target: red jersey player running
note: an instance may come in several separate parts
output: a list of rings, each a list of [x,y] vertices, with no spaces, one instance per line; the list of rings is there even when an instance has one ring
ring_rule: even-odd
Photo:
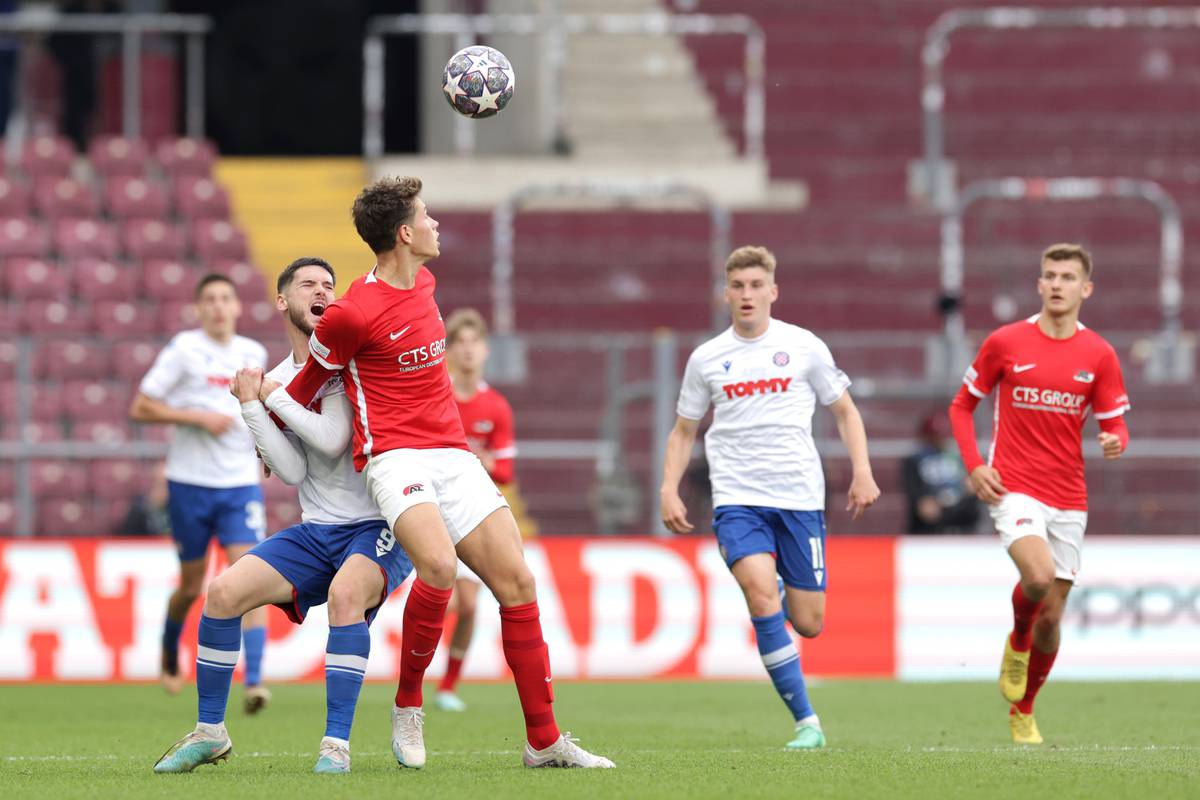
[[[1013,593],[1014,626],[1006,640],[1000,675],[1000,690],[1010,704],[1010,727],[1014,743],[1035,744],[1043,742],[1033,715],[1034,699],[1049,673],[1059,648],[1060,624],[1067,597],[1081,564],[1081,552],[1087,517],[1087,498],[1081,442],[1082,426],[1091,412],[1101,427],[1098,437],[1105,458],[1116,459],[1123,453],[1130,438],[1122,417],[1130,407],[1116,353],[1104,339],[1078,322],[1081,304],[1093,293],[1091,256],[1079,245],[1057,244],[1044,251],[1037,286],[1043,305],[1039,315],[998,329],[985,340],[948,412],[974,491],[989,506],[998,534],[1021,575]],[[986,464],[978,452],[973,421],[974,408],[994,389],[998,389],[991,454]]]
[[[414,564],[416,576],[404,610],[399,686],[393,711],[393,751],[401,766],[419,768],[427,761],[423,736],[422,680],[440,639],[460,557],[483,581],[499,601],[504,654],[515,681],[527,728],[524,762],[529,767],[613,767],[611,760],[583,751],[569,735],[560,734],[553,711],[549,653],[542,634],[534,578],[524,560],[519,532],[506,502],[475,455],[470,453],[445,364],[445,328],[434,298],[435,278],[423,264],[439,256],[438,227],[419,196],[421,181],[415,178],[388,178],[364,188],[351,210],[358,234],[377,256],[376,267],[326,310],[310,340],[311,359],[287,387],[292,397],[305,406],[334,370],[343,373],[346,392],[355,408],[353,460],[366,477],[368,491]]]

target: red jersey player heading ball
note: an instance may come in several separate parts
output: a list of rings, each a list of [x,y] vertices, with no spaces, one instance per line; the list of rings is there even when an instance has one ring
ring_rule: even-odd
[[[1014,743],[1042,743],[1032,712],[1035,696],[1051,670],[1059,645],[1061,619],[1068,595],[1081,564],[1081,551],[1087,517],[1087,499],[1081,443],[1083,425],[1090,412],[1100,423],[1099,441],[1106,459],[1120,458],[1130,438],[1122,417],[1130,407],[1116,353],[1104,339],[1077,321],[1082,303],[1093,293],[1091,255],[1079,245],[1057,244],[1044,251],[1037,286],[1043,305],[1039,315],[997,329],[985,340],[950,408],[950,420],[975,492],[989,506],[998,534],[1021,575],[1013,593],[1014,627],[1006,641],[1000,676],[1001,693],[1010,703],[1010,726]],[[997,393],[991,453],[986,464],[977,451],[973,419],[974,408],[994,389]]]
[[[416,577],[404,610],[399,686],[393,711],[393,751],[402,766],[418,768],[425,764],[421,681],[439,642],[459,557],[484,581],[499,602],[503,648],[515,680],[526,723],[525,765],[533,767],[613,767],[612,761],[588,753],[559,732],[551,704],[553,700],[548,651],[543,639],[533,576],[524,560],[519,533],[508,505],[467,444],[445,363],[445,329],[434,296],[436,280],[425,264],[439,256],[438,226],[420,197],[421,181],[415,178],[385,178],[366,187],[355,200],[352,213],[357,232],[375,254],[376,266],[324,312],[310,340],[311,359],[288,386],[288,393],[305,406],[332,371],[340,371],[355,412],[354,429],[355,466],[365,474],[368,491],[415,566]]]

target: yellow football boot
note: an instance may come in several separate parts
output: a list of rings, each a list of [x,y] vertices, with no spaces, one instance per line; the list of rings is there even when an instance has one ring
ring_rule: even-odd
[[[1018,651],[1013,648],[1011,642],[1011,637],[1006,636],[1004,653],[1000,669],[999,686],[1004,699],[1011,703],[1016,703],[1022,700],[1026,693],[1028,678],[1028,672],[1031,650]]]
[[[1033,714],[1023,714],[1014,707],[1010,710],[1010,728],[1014,744],[1042,744],[1044,740],[1040,733]]]

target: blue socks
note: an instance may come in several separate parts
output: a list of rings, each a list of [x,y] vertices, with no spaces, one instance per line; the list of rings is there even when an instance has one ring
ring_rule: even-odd
[[[364,621],[355,624],[343,626],[330,626],[327,646],[326,661],[327,721],[325,736],[348,741],[358,698],[367,666],[370,649],[370,638],[368,626]]]
[[[784,611],[768,617],[751,617],[755,629],[758,648],[764,664],[776,690],[789,708],[797,722],[813,715],[800,665],[799,654],[787,631]]]
[[[264,625],[256,628],[245,629],[242,633],[246,659],[245,670],[245,683],[247,687],[257,686],[261,681],[261,670],[263,654],[266,640],[266,629]]]
[[[202,614],[199,627],[196,666],[196,675],[199,711],[198,719],[200,723],[223,724],[234,669],[238,660],[241,635],[241,617],[223,618],[211,618]]]

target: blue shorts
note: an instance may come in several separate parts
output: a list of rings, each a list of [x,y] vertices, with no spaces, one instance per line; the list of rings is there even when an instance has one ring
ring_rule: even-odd
[[[284,529],[254,547],[250,552],[276,569],[293,586],[293,602],[278,605],[294,623],[301,623],[311,607],[327,602],[329,587],[336,573],[351,555],[357,553],[368,557],[379,566],[385,577],[385,588],[378,603],[367,614],[368,624],[385,599],[407,578],[414,568],[411,561],[384,521],[380,519],[338,525],[303,523]]]
[[[222,547],[237,544],[254,544],[263,540],[266,526],[265,509],[261,487],[256,485],[228,488],[213,488],[168,481],[168,511],[172,535],[181,561],[190,561],[205,557],[211,539],[215,536]]]
[[[826,530],[823,512],[787,510],[765,507],[729,505],[715,508],[713,524],[723,558],[729,568],[746,556],[761,553],[770,553],[776,557],[777,571],[787,586],[812,591],[825,591],[826,577],[824,550]]]

